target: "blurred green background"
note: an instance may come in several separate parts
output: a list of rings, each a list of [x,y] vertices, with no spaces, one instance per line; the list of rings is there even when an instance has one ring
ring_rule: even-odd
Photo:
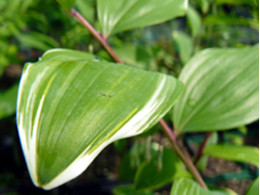
[[[0,142],[0,194],[87,194],[112,194],[112,189],[123,182],[130,181],[124,175],[130,174],[128,168],[127,173],[122,173],[122,167],[128,166],[124,164],[129,155],[139,155],[138,147],[142,148],[143,143],[150,139],[154,141],[161,140],[158,126],[154,127],[149,139],[146,135],[126,140],[108,147],[80,177],[65,185],[51,191],[46,192],[33,186],[28,174],[19,141],[15,119],[16,97],[20,77],[25,63],[35,61],[47,50],[53,48],[70,48],[89,52],[110,60],[107,54],[96,40],[90,35],[88,31],[67,13],[56,1],[50,0],[43,1],[37,0],[0,0]],[[124,32],[110,38],[109,42],[123,61],[127,64],[148,70],[157,71],[177,76],[184,65],[193,55],[204,48],[215,47],[244,47],[259,43],[259,2],[255,0],[191,0],[186,16],[171,20],[161,24],[135,30]],[[244,193],[250,184],[258,175],[258,168],[242,163],[236,163],[210,158],[206,168],[204,167],[203,175],[207,184],[216,184],[233,189],[240,194]],[[238,145],[244,144],[258,146],[258,121],[245,127],[224,132],[219,132],[217,136],[220,143],[230,143]],[[100,29],[96,13],[96,0],[77,0],[75,7],[96,29]],[[184,143],[191,154],[203,138],[204,134],[185,134]],[[166,187],[158,191],[158,194],[168,194],[170,188]]]

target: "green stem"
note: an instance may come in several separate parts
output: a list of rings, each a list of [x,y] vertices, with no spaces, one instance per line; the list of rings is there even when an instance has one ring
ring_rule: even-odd
[[[194,176],[194,177],[203,188],[207,189],[207,187],[205,183],[197,170],[193,164],[190,158],[187,153],[183,150],[181,148],[173,132],[168,126],[166,122],[162,119],[161,118],[160,123],[165,134],[168,136],[172,143],[175,150],[185,164],[189,169]],[[71,11],[71,15],[76,19],[84,26],[89,30],[89,31],[101,44],[104,48],[110,55],[116,63],[117,62],[123,64],[123,62],[117,55],[108,43],[103,37],[103,36],[96,31],[89,23],[86,19],[81,16],[76,10],[72,9]]]

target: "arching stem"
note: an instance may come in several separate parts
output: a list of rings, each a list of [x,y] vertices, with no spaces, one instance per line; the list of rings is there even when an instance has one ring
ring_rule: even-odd
[[[180,157],[184,163],[188,168],[190,170],[194,177],[203,188],[207,189],[207,187],[205,183],[186,152],[182,149],[181,148],[173,132],[169,127],[166,122],[162,119],[161,118],[160,123],[160,124],[164,132],[170,140],[173,145],[173,147],[176,152]],[[123,62],[117,55],[108,43],[103,37],[101,34],[99,34],[89,22],[74,9],[72,9],[71,12],[71,16],[72,16],[82,24],[100,43],[113,59],[116,62],[123,64]]]

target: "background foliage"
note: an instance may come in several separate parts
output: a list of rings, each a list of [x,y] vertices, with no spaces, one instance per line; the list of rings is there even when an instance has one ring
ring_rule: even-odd
[[[0,193],[21,194],[44,194],[45,192],[34,187],[29,177],[20,147],[15,121],[15,113],[17,88],[23,64],[29,61],[35,61],[46,50],[58,47],[76,49],[89,52],[111,61],[111,59],[89,32],[70,16],[63,7],[54,1],[26,0],[1,0],[0,5],[0,85],[0,150],[2,158],[0,169]],[[244,48],[258,43],[258,28],[259,6],[257,1],[253,0],[248,1],[218,0],[196,0],[189,3],[187,14],[160,24],[143,28],[141,23],[137,26],[142,28],[126,31],[134,27],[128,26],[122,29],[119,24],[112,29],[105,28],[108,34],[123,31],[108,40],[123,61],[128,64],[147,70],[157,71],[178,76],[186,63],[203,49],[213,47],[224,48],[228,47],[239,48]],[[156,190],[161,194],[170,192],[172,178],[166,174],[162,174],[146,183],[145,179],[150,170],[160,169],[174,172],[174,178],[183,175],[190,177],[187,171],[175,172],[173,168],[180,166],[179,162],[174,160],[175,156],[171,155],[172,160],[176,163],[175,167],[167,165],[164,160],[171,151],[160,146],[169,146],[169,144],[161,134],[157,125],[152,130],[140,137],[119,141],[104,150],[91,167],[77,179],[48,193],[54,194],[74,193],[79,194],[85,191],[94,194],[100,193],[105,194],[153,194],[152,190]],[[258,168],[246,163],[244,154],[249,154],[244,145],[258,146],[258,121],[248,125],[215,134],[205,152],[205,156],[198,162],[197,166],[202,172],[207,184],[230,188],[240,194],[244,194],[253,180],[258,178]],[[98,23],[98,18],[103,11],[96,12],[96,0],[76,0],[75,8],[99,30],[102,30],[102,22]],[[184,145],[192,156],[196,150],[204,135],[203,133],[185,133],[183,137]],[[235,151],[227,147],[241,146],[240,156],[224,155],[215,154],[216,149],[223,150],[220,145],[224,143],[227,151]],[[193,185],[192,180],[186,179],[184,183],[180,180],[173,185],[174,189],[180,181],[185,185]],[[238,163],[216,159],[209,156],[239,161]],[[171,120],[170,113],[165,119]],[[251,163],[257,165],[256,161],[252,160]],[[127,24],[128,20],[122,20]]]

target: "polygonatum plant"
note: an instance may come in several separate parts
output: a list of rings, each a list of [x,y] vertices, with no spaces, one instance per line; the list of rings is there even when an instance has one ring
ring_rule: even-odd
[[[17,122],[19,129],[19,133],[25,157],[32,179],[36,185],[48,189],[53,188],[77,176],[83,172],[104,147],[116,140],[140,134],[155,124],[168,112],[182,92],[183,84],[172,76],[154,72],[149,72],[123,65],[100,61],[94,56],[77,51],[57,49],[46,52],[37,63],[28,63],[25,67],[20,83],[19,89],[17,111]]]
[[[101,35],[75,10],[71,9],[77,0],[56,0],[75,18],[87,28],[117,63],[109,62],[89,53],[66,49],[56,49],[48,50],[36,63],[26,63],[20,82],[17,103],[17,122],[21,144],[30,175],[35,185],[45,189],[52,189],[69,181],[81,174],[102,150],[111,143],[121,139],[142,134],[160,121],[164,133],[169,137],[176,155],[169,149],[164,148],[161,160],[161,172],[157,170],[157,157],[152,156],[150,162],[143,162],[136,172],[134,184],[134,189],[154,189],[173,182],[171,194],[179,194],[184,191],[193,194],[233,194],[228,192],[209,190],[189,156],[179,145],[177,135],[183,134],[187,132],[191,133],[227,130],[248,124],[255,121],[259,118],[259,88],[258,83],[259,77],[258,56],[259,46],[240,48],[219,48],[205,49],[197,53],[191,58],[194,49],[193,40],[188,34],[177,32],[172,33],[176,49],[182,63],[185,64],[178,79],[170,75],[157,72],[153,72],[144,70],[124,64],[109,44],[109,36],[129,30],[159,23],[184,15],[188,9],[187,16],[193,37],[199,36],[202,21],[198,12],[189,5],[187,0],[164,0],[163,2],[155,0],[131,1],[126,0],[118,1],[97,0],[97,14]],[[259,152],[255,147],[241,147],[215,144],[206,146],[204,154],[231,160],[257,165]],[[162,118],[168,113],[172,113],[170,120],[175,128],[173,132]],[[191,179],[191,175],[185,171],[181,159],[198,183]],[[227,154],[220,154],[223,149],[227,150]],[[124,56],[132,58],[128,53]],[[144,180],[148,175],[150,180]]]

